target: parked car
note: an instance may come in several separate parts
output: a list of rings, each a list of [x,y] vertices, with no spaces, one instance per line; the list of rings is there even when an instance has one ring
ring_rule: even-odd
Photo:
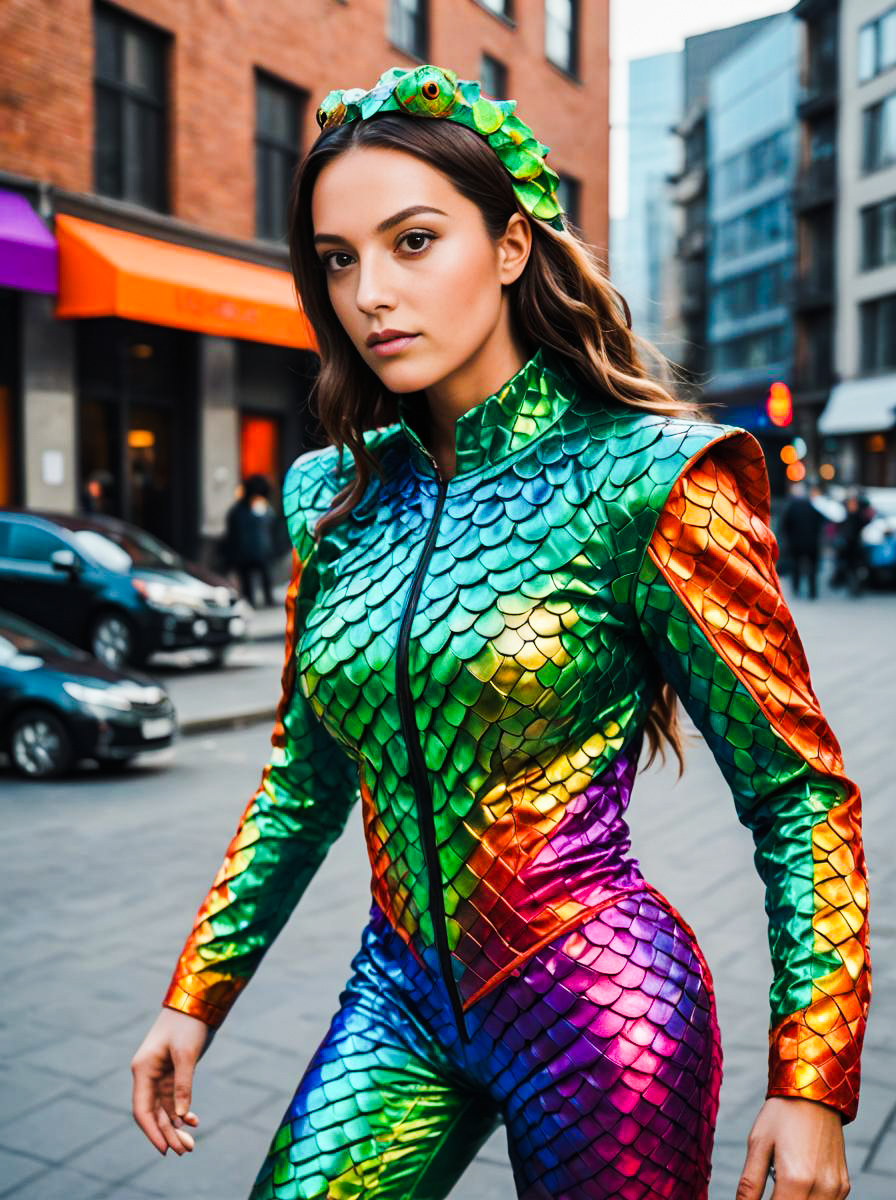
[[[896,584],[896,487],[869,487],[862,490],[874,512],[872,518],[862,531],[862,540],[865,552],[869,582],[876,585]]]
[[[176,712],[166,690],[158,682],[138,672],[119,670],[15,614],[0,609],[0,744],[9,755],[13,768],[24,777],[40,779],[57,778],[82,758],[94,758],[102,768],[121,768],[139,753],[169,746],[177,734]]]
[[[120,519],[104,515],[73,515],[45,510],[0,508],[0,607],[30,619],[94,655],[110,666],[143,665],[151,653],[199,646],[212,650],[212,662],[221,665],[231,644],[247,635],[246,602],[225,578],[183,557],[150,534]]]

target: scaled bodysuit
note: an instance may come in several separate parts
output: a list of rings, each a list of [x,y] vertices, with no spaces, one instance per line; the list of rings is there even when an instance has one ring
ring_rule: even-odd
[[[722,1067],[712,979],[692,931],[665,896],[642,877],[625,819],[649,711],[664,680],[670,682],[713,753],[755,844],[754,860],[765,889],[772,968],[768,1095],[820,1100],[851,1122],[857,1111],[861,1046],[870,994],[867,876],[861,837],[861,800],[813,691],[804,650],[781,591],[765,461],[758,441],[743,428],[639,411],[589,387],[560,354],[543,345],[504,386],[456,420],[456,475],[445,481],[418,433],[412,400],[399,396],[398,421],[363,435],[382,467],[349,517],[314,540],[313,525],[354,472],[333,446],[298,456],[283,483],[284,508],[294,549],[285,662],[271,755],[176,967],[164,1004],[218,1026],[293,909],[359,799],[372,871],[372,910],[337,1011],[299,1086],[256,1179],[250,1200],[368,1197],[426,1200],[447,1196],[483,1141],[503,1121],[518,1195],[530,1200],[706,1198]]]

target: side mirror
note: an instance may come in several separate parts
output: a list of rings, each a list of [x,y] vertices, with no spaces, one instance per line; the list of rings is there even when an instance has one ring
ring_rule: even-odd
[[[66,548],[62,548],[52,552],[50,556],[50,564],[54,569],[66,571],[72,574],[77,573],[79,566],[79,562],[73,550]]]

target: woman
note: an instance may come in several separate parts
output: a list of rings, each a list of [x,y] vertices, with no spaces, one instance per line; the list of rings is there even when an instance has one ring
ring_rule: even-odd
[[[187,942],[158,1018],[134,1058],[134,1116],[160,1152],[192,1150],[190,1099],[193,1067],[337,836],[359,794],[373,873],[371,915],[338,1010],[275,1135],[250,1197],[445,1197],[488,1135],[503,1121],[519,1197],[706,1197],[721,1075],[721,1054],[710,973],[688,924],[638,870],[624,817],[645,733],[652,758],[665,740],[681,759],[676,692],[708,741],[756,843],[756,862],[766,885],[773,969],[768,1095],[752,1129],[739,1200],[758,1198],[774,1158],[777,1196],[845,1197],[849,1189],[841,1125],[856,1115],[860,1052],[869,995],[866,882],[857,787],[844,775],[838,744],[822,716],[775,568],[766,467],[758,442],[740,427],[707,423],[647,374],[613,290],[587,246],[564,226],[544,148],[505,103],[480,99],[478,85],[432,65],[386,72],[371,91],[330,92],[317,114],[323,131],[296,176],[290,215],[293,274],[321,346],[318,411],[334,446],[300,455],[284,480],[284,507],[295,551],[283,685],[271,757]]]

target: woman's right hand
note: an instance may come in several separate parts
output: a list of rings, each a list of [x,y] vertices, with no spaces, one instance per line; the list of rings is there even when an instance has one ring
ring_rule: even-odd
[[[195,1127],[199,1122],[198,1116],[190,1110],[193,1074],[196,1064],[212,1040],[214,1030],[199,1019],[164,1006],[131,1061],[133,1080],[133,1114],[136,1122],[161,1154],[166,1154],[169,1147],[179,1155],[194,1148],[194,1138],[182,1126],[186,1123]]]

